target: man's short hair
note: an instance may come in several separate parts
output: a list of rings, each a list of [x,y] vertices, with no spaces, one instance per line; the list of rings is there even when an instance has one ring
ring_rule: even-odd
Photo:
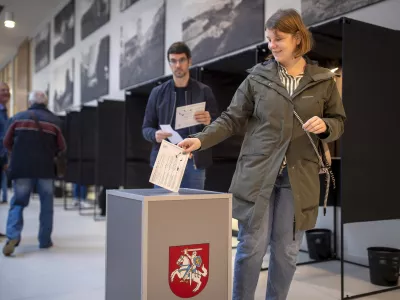
[[[33,91],[29,93],[29,95],[28,100],[30,105],[35,104],[43,104],[47,106],[48,104],[48,100],[47,96],[44,92],[40,91]]]
[[[187,58],[190,59],[191,57],[191,51],[189,47],[183,42],[174,42],[169,48],[167,52],[167,58],[169,61],[169,55],[172,54],[186,54]]]

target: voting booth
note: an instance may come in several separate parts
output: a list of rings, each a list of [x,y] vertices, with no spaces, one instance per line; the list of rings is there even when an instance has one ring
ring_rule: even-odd
[[[107,190],[106,296],[106,300],[124,299],[147,300],[169,300],[195,297],[199,300],[214,299],[231,300],[232,263],[231,242],[231,195],[227,194],[191,189],[181,189],[176,193],[160,188],[156,189],[118,190]]]

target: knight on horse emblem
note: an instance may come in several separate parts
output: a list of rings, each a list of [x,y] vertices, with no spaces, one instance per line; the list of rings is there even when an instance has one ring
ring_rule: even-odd
[[[204,244],[200,245],[182,246],[174,247],[170,247],[170,285],[172,291],[178,296],[184,298],[190,298],[200,293],[206,285],[208,280],[208,268],[209,244]],[[173,258],[172,256],[176,256],[175,265],[173,271],[171,268]]]

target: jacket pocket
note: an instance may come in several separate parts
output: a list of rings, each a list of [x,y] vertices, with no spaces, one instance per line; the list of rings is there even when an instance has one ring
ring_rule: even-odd
[[[233,178],[231,183],[230,192],[239,198],[250,202],[255,203],[258,197],[265,179],[267,166],[268,157],[263,154],[253,154],[249,155],[243,155],[239,158]]]

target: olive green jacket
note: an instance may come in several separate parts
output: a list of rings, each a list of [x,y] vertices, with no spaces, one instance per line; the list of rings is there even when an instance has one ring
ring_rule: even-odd
[[[327,69],[320,67],[308,60],[303,77],[294,93],[291,97],[279,78],[277,63],[274,59],[265,63],[256,65],[249,71],[250,75],[241,83],[234,96],[230,105],[222,115],[201,132],[195,135],[201,142],[201,149],[207,149],[235,134],[245,131],[245,135],[230,189],[233,196],[233,217],[254,229],[258,229],[268,204],[280,167],[286,154],[288,171],[295,204],[295,230],[308,230],[315,226],[318,213],[320,188],[318,159],[309,139],[298,120],[294,117],[293,110],[297,112],[304,122],[314,116],[319,116],[325,121],[329,131],[322,136],[312,135],[317,144],[319,140],[330,142],[339,138],[344,130],[345,112],[334,79],[334,74]]]

